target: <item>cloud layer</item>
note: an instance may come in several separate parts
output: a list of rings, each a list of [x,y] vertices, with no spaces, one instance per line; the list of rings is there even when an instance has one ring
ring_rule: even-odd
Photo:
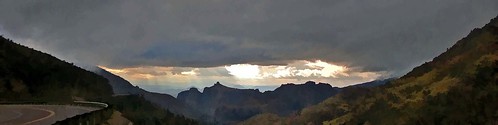
[[[315,61],[302,61],[296,61],[284,66],[277,65],[263,66],[248,64],[237,64],[225,66],[202,68],[176,67],[166,67],[150,66],[130,68],[124,68],[120,69],[101,66],[100,67],[118,75],[126,78],[134,83],[140,83],[140,86],[156,86],[160,85],[167,86],[171,88],[180,88],[197,87],[201,88],[209,86],[218,81],[230,86],[240,88],[253,88],[259,86],[278,86],[284,83],[303,83],[310,80],[321,82],[329,83],[335,86],[342,87],[354,84],[370,81],[381,78],[387,74],[387,72],[369,72],[359,71],[355,69],[328,63],[319,60]]]
[[[494,0],[327,0],[304,1],[300,0],[252,0],[248,1],[234,0],[193,0],[165,1],[161,0],[143,1],[124,0],[108,1],[95,0],[79,1],[58,0],[38,1],[1,0],[0,5],[0,33],[12,38],[21,43],[53,54],[58,57],[74,62],[100,65],[116,68],[123,68],[147,66],[182,67],[214,67],[234,64],[285,65],[297,60],[319,60],[371,72],[386,71],[398,75],[431,58],[442,52],[475,27],[480,27],[498,14],[498,1]]]

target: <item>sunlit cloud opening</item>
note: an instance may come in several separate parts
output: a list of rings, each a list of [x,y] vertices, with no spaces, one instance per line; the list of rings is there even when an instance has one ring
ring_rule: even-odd
[[[184,71],[179,74],[186,75],[193,75],[193,76],[197,75],[197,71],[200,69],[197,68],[189,71]]]
[[[225,66],[225,68],[229,73],[230,74],[238,78],[247,79],[261,79],[259,66],[258,65],[244,64],[234,64],[236,65]]]
[[[286,77],[290,77],[294,75],[293,74],[292,71],[296,69],[294,67],[278,66],[279,67],[275,68],[277,70],[276,73],[270,75],[276,78]]]
[[[286,66],[262,66],[247,64],[238,64],[227,66],[225,66],[226,70],[232,75],[238,78],[247,79],[277,78],[300,77],[332,77],[336,79],[337,75],[348,76],[345,72],[349,69],[346,67],[333,64],[321,61],[322,60],[311,61],[299,60],[301,61],[296,61]]]
[[[343,72],[347,71],[347,68],[344,66],[340,66],[324,62],[320,60],[316,60],[318,61],[312,62],[306,61],[306,66],[308,66],[312,68],[320,68],[318,69],[311,70],[312,73],[318,75],[318,74],[323,77],[337,77],[338,74],[347,76],[347,74]],[[310,72],[309,70],[308,72]]]
[[[127,70],[117,69],[113,69],[102,66],[97,66],[107,71],[114,73],[125,73],[126,71]]]

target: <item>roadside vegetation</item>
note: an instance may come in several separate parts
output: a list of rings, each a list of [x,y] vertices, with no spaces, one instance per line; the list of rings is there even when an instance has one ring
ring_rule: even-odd
[[[87,71],[72,64],[58,59],[48,54],[18,44],[0,35],[0,104],[53,104],[74,105],[73,101],[84,101],[103,102],[109,104],[109,107],[89,113],[84,114],[59,122],[60,124],[81,123],[87,123],[88,122],[102,124],[112,115],[113,111],[117,111],[122,112],[124,117],[136,124],[175,124],[179,125],[186,124],[197,124],[196,121],[174,114],[148,102],[140,96],[136,95],[112,97],[113,91],[107,80],[103,77],[94,73]],[[81,103],[77,105],[89,105]]]

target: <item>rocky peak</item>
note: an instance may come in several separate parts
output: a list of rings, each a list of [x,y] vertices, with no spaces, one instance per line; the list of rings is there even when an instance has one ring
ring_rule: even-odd
[[[304,84],[307,85],[315,85],[317,83],[313,81],[308,81]]]

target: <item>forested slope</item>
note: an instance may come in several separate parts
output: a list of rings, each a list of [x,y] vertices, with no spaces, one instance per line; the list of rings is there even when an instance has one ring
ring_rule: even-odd
[[[368,89],[362,88],[353,88],[347,89],[317,105],[302,110],[300,114],[286,118],[274,117],[265,117],[257,116],[244,122],[246,124],[266,124],[278,122],[284,124],[345,124],[349,125],[366,124],[382,125],[389,124],[498,124],[498,27],[498,19],[494,18],[491,22],[480,29],[475,29],[466,37],[460,40],[445,52],[432,60],[414,69],[406,75],[383,86]]]

